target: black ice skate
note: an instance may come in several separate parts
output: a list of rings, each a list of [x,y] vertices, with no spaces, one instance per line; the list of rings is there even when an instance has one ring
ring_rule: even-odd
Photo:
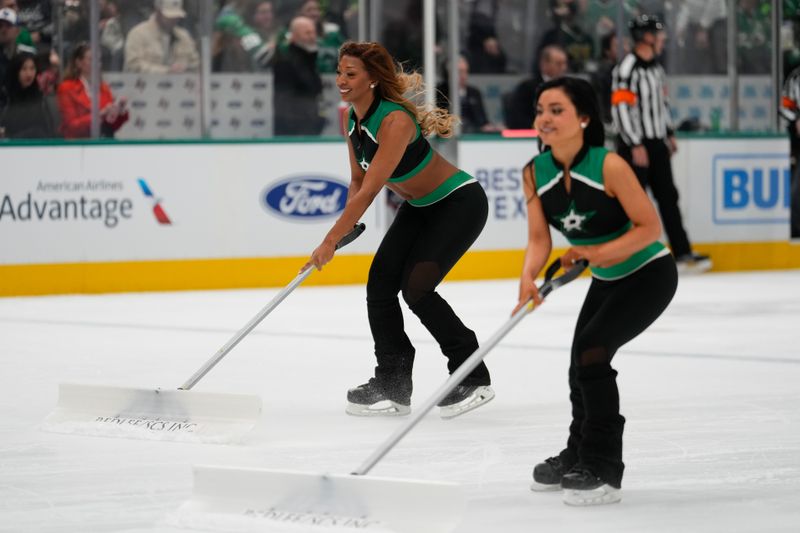
[[[563,477],[569,470],[571,466],[563,462],[560,456],[555,456],[547,459],[542,463],[537,464],[534,468],[533,473],[533,482],[529,488],[533,491],[540,492],[561,490],[561,482]]]
[[[575,506],[585,506],[615,503],[621,501],[620,489],[608,484],[586,467],[576,466],[562,477],[561,485],[564,491],[563,500],[565,504]]]
[[[488,402],[494,398],[495,394],[490,386],[459,385],[437,404],[440,408],[440,416],[445,419],[453,418],[478,407]]]
[[[407,384],[393,386],[386,382],[371,377],[368,382],[348,390],[347,396],[348,404],[346,410],[348,414],[359,416],[391,416],[408,415],[410,411],[411,384],[409,379]]]

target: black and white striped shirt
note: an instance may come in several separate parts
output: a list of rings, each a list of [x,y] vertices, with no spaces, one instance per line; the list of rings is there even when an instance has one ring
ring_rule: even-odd
[[[794,122],[800,118],[800,67],[797,67],[789,74],[784,83],[782,93],[781,105],[779,111],[782,116],[793,126]]]
[[[629,53],[612,71],[612,117],[625,145],[634,146],[642,144],[643,139],[663,139],[672,134],[672,123],[666,89],[666,76],[662,66],[655,61],[644,61],[633,53]]]

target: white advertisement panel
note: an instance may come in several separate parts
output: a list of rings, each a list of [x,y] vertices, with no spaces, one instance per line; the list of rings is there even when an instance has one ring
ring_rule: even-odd
[[[676,182],[681,195],[681,208],[690,239],[695,242],[754,242],[787,241],[789,237],[790,194],[789,146],[788,139],[779,138],[706,140],[697,139],[681,142],[673,164]]]
[[[460,141],[459,146],[459,166],[479,181],[486,191],[489,203],[489,213],[486,227],[471,249],[478,250],[498,250],[525,249],[527,242],[527,222],[526,201],[522,183],[522,169],[538,152],[536,139],[516,140],[507,139],[491,141]],[[552,232],[554,246],[565,246],[567,241],[557,232]]]
[[[691,240],[696,243],[787,241],[789,233],[790,180],[787,139],[775,137],[738,139],[685,139],[679,141],[679,150],[672,162],[675,181],[679,191],[684,223]],[[527,238],[527,227],[521,169],[536,153],[536,142],[532,140],[462,141],[459,145],[459,165],[479,180],[486,190],[490,205],[490,213],[486,228],[473,248],[483,250],[524,248]],[[568,242],[557,232],[551,231],[554,247],[566,246]]]
[[[291,257],[308,255],[319,242],[344,207],[350,171],[344,142],[302,143],[64,145],[40,147],[3,146],[0,202],[0,264],[20,264],[222,258]],[[789,200],[788,140],[781,138],[681,140],[673,166],[686,228],[693,243],[788,241]],[[523,249],[527,240],[526,205],[522,184],[522,167],[537,153],[534,140],[461,141],[458,165],[479,180],[489,199],[489,222],[472,249],[485,251]],[[373,253],[391,217],[384,199],[380,197],[363,217],[368,231],[342,253]],[[553,231],[554,247],[564,247],[567,241]]]
[[[0,188],[0,264],[123,261],[169,259],[302,256],[310,253],[325,235],[345,204],[350,171],[343,143],[235,144],[231,145],[107,145],[83,147],[4,148],[2,152],[4,173]],[[365,253],[374,250],[383,232],[385,214],[380,201],[363,216],[368,231],[342,253]]]

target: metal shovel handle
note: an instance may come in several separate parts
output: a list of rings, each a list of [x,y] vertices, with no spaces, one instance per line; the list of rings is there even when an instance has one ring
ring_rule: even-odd
[[[488,353],[492,349],[529,313],[533,310],[532,300],[528,300],[527,304],[522,307],[487,341],[463,362],[437,390],[420,406],[416,408],[414,414],[388,438],[356,469],[351,473],[355,475],[365,475],[434,407],[457,386],[462,382],[465,377],[481,363]],[[545,274],[545,281],[538,289],[543,298],[554,290],[576,279],[588,266],[588,262],[584,260],[577,261],[572,268],[560,276],[553,278],[561,266],[559,257],[548,268]]]
[[[299,274],[283,289],[222,347],[178,389],[183,390],[189,390],[193,387],[223,358],[270,313],[297,287],[309,276],[314,269],[309,268]],[[340,249],[353,241],[363,233],[366,227],[364,223],[357,223],[350,232],[340,239],[335,248]]]

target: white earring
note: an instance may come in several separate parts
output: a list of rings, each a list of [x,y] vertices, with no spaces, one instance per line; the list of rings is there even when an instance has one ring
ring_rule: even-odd
[[[371,83],[369,87],[374,89],[376,86],[376,84],[375,83]]]
[[[588,123],[582,122],[580,125],[580,127],[585,130],[588,125]]]

